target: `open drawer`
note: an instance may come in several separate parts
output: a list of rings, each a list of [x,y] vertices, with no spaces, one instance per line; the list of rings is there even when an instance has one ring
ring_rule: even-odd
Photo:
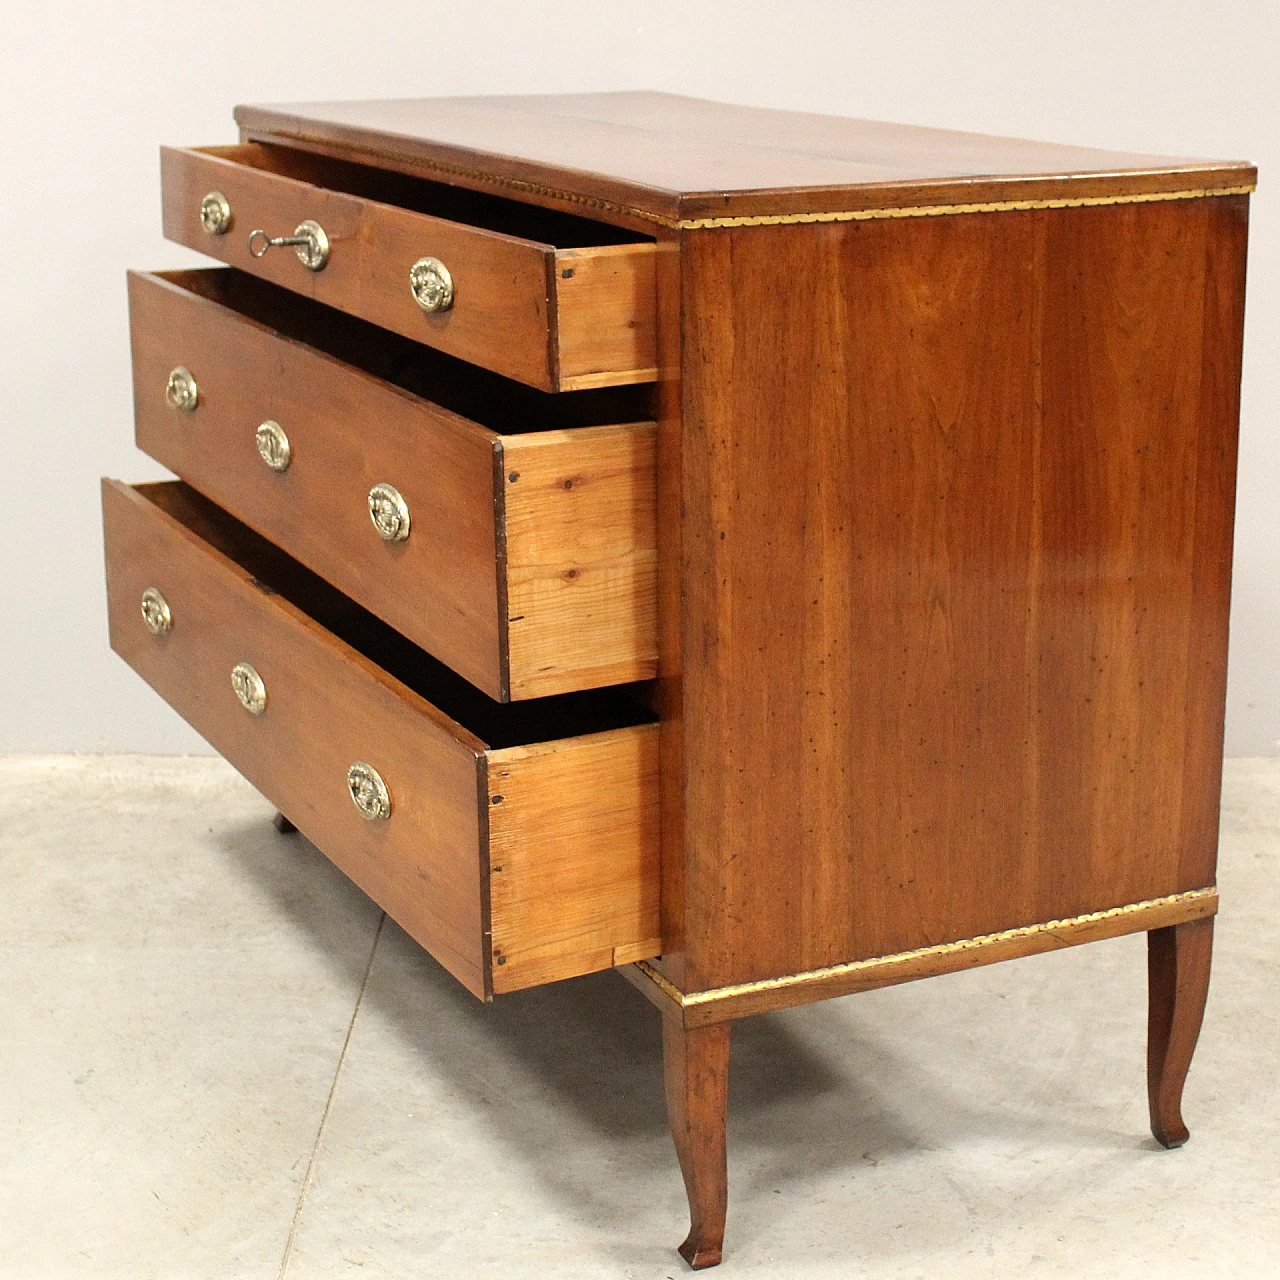
[[[180,481],[130,487],[102,482],[111,643],[117,652],[316,845],[469,989],[482,998],[659,954],[657,724],[629,688],[571,694],[504,706],[494,702]]]
[[[496,376],[236,270],[212,268],[159,275],[130,274],[129,290],[137,445],[180,477],[498,700],[516,700],[651,678],[656,674],[656,426],[631,419],[644,411],[647,389],[629,388],[554,396]],[[400,505],[377,523],[371,516],[376,493]],[[170,395],[170,382],[181,374],[187,398]]]
[[[249,143],[199,149],[161,149],[164,234],[173,240],[411,338],[544,390],[560,391],[647,381],[656,379],[654,243],[631,231],[487,194],[282,147]],[[274,239],[297,239],[297,244],[265,247]]]

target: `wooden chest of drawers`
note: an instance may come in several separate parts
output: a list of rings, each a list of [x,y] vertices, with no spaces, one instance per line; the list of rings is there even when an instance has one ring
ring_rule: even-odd
[[[112,646],[459,981],[481,998],[617,965],[663,1012],[668,1107],[693,1219],[682,1253],[694,1268],[719,1262],[726,1207],[725,1105],[731,1021],[754,1013],[1128,932],[1149,932],[1151,1118],[1165,1146],[1186,1140],[1179,1104],[1205,1001],[1211,948],[1250,165],[1125,155],[636,94],[239,108],[240,145],[162,152],[165,234],[228,265],[129,278],[137,442],[181,480],[103,489]]]

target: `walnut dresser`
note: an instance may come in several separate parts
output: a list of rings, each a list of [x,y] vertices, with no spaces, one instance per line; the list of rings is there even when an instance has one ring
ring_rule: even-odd
[[[1249,164],[1169,159],[722,105],[653,93],[239,107],[240,144],[161,152],[165,235],[226,265],[129,277],[137,443],[181,480],[103,489],[111,642],[118,652],[324,852],[481,1001],[615,965],[662,1010],[668,1109],[693,1221],[681,1253],[695,1269],[719,1262],[726,1212],[726,1095],[731,1021],[751,1014],[1135,931],[1149,935],[1149,1092],[1153,1132],[1168,1147],[1186,1140],[1179,1103],[1204,1008],[1211,953],[1248,204],[1256,173]]]

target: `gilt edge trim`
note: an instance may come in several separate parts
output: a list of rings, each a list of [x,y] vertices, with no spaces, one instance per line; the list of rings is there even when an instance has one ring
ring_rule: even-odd
[[[821,213],[803,213],[780,215],[750,215],[680,220],[676,225],[681,230],[694,230],[754,226],[841,222],[899,218],[942,216],[976,213],[1078,208],[1122,204],[1132,204],[1219,197],[1249,194],[1255,190],[1256,183],[1232,187],[1104,196],[999,201],[959,204],[908,206]]]
[[[920,960],[980,950],[1000,944],[1037,936],[1071,932],[1097,923],[1160,911],[1171,906],[1211,903],[1215,912],[1218,895],[1216,887],[1208,887],[1063,919],[1053,920],[900,953],[869,958],[783,976],[686,993],[682,992],[647,961],[636,961],[634,966],[682,1010],[774,990],[808,986],[865,970],[888,969]]]

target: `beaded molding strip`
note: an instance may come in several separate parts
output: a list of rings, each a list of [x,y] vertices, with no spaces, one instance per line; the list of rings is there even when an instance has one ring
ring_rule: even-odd
[[[1187,907],[1186,919],[1215,913],[1219,894],[1214,886],[1063,919],[1053,920],[901,953],[864,959],[790,975],[686,993],[680,991],[646,960],[633,965],[669,999],[684,1010],[781,989],[809,987],[866,971],[897,969],[916,961],[938,959],[966,952],[976,952],[1025,939],[1087,931],[1090,926],[1122,921],[1127,917],[1165,914],[1172,908]],[[1059,940],[1062,946],[1073,945],[1065,938]]]
[[[1255,189],[1255,184],[1232,187],[1107,196],[1017,200],[962,204],[894,207],[823,213],[805,213],[785,215],[765,215],[681,220],[675,225],[682,230],[749,226],[839,222],[897,218],[943,216],[960,214],[1073,208],[1207,198],[1249,194]]]

